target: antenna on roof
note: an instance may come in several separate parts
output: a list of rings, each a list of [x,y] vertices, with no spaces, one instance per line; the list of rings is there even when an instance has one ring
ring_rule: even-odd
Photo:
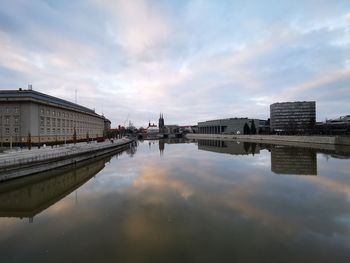
[[[75,89],[75,102],[77,105],[77,89]]]
[[[32,90],[32,84],[28,84],[28,90]]]

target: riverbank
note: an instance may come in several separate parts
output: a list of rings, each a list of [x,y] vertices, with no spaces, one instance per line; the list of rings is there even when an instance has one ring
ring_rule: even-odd
[[[119,140],[100,142],[102,143],[83,143],[67,145],[63,145],[59,147],[49,147],[37,149],[16,151],[5,153],[0,155],[0,181],[3,181],[49,170],[80,162],[127,148],[134,141],[129,139],[124,138]]]
[[[246,142],[251,142],[271,144],[275,144],[291,146],[296,146],[313,148],[331,150],[335,150],[340,147],[350,148],[350,137],[345,137],[333,136],[335,137],[327,136],[291,136],[269,135],[234,135],[212,134],[198,134],[193,133],[185,135],[187,139],[197,139],[220,140],[232,140]]]

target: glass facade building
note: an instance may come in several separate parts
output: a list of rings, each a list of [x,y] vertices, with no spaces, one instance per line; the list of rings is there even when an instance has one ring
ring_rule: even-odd
[[[270,127],[271,131],[279,132],[296,133],[302,133],[307,132],[313,129],[315,125],[316,117],[316,101],[299,101],[297,102],[289,102],[275,103],[270,105]]]

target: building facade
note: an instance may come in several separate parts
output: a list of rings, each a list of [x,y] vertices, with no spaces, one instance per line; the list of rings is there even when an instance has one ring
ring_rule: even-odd
[[[258,133],[259,129],[259,120],[257,119],[239,118],[228,118],[230,119],[225,119],[211,120],[203,122],[199,122],[197,127],[198,133],[207,134],[244,134],[245,128],[243,127],[248,126],[250,133],[254,133],[254,134]],[[251,132],[252,130],[254,131],[255,129],[255,132]]]
[[[16,143],[14,144],[60,142],[98,138],[103,136],[106,122],[106,118],[97,114],[92,110],[77,104],[54,97],[32,90],[10,90],[0,91],[0,140],[1,144]]]
[[[299,101],[297,102],[289,102],[275,103],[270,105],[270,127],[271,131],[277,132],[296,133],[304,133],[313,130],[315,125],[316,117],[316,101]]]
[[[158,123],[159,131],[159,132],[163,133],[167,132],[165,130],[165,124],[163,115],[161,112]]]
[[[337,118],[332,119],[328,119],[324,122],[320,122],[316,123],[316,127],[315,132],[319,134],[334,135],[349,135],[350,133],[350,115],[345,115],[347,116],[341,116]]]

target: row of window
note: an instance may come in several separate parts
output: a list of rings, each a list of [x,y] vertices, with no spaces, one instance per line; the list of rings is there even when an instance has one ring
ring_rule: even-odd
[[[89,121],[93,122],[96,119],[93,117],[87,116],[83,114],[73,113],[71,112],[61,111],[53,109],[47,109],[41,108],[40,111],[40,115],[43,116],[49,116],[66,118],[77,119]]]
[[[19,129],[20,128],[16,127],[14,128],[13,129],[13,133],[15,134],[19,134]],[[5,129],[5,135],[10,135],[10,129],[11,128],[7,127]]]
[[[46,134],[71,134],[71,136],[74,132],[74,129],[68,129],[70,128],[65,129],[55,128],[51,128],[47,127],[46,129],[43,127],[40,128],[40,133],[43,134],[46,132]],[[86,134],[86,130],[77,128],[79,129],[76,129],[76,133],[79,134]],[[102,131],[96,130],[90,130],[90,133],[88,134],[97,134],[101,132]]]
[[[6,114],[10,114],[13,113],[18,114],[19,112],[19,107],[9,108],[10,107],[6,107],[4,108],[0,108],[0,113],[2,113],[2,112]]]
[[[71,127],[75,126],[77,127],[81,127],[88,128],[86,127],[97,128],[101,126],[97,123],[89,123],[78,121],[69,120],[52,118],[46,117],[40,117],[40,127],[45,126],[45,122],[47,127],[52,125],[52,126],[67,127]],[[45,121],[46,118],[46,123]]]
[[[1,125],[3,121],[3,124],[8,125],[12,124],[11,123],[11,116],[3,116],[5,117],[0,116],[0,123]],[[13,116],[13,122],[16,126],[17,125],[19,124],[19,120],[20,120],[19,116]]]
[[[6,127],[4,131],[5,135],[10,135],[10,131],[12,130],[15,135],[19,134],[19,130],[20,131],[18,127],[11,129],[8,127]],[[51,134],[52,131],[52,134],[61,134],[61,129],[57,128],[59,129],[51,128],[53,129],[47,128],[46,129],[46,134]],[[62,129],[62,134],[73,134],[75,130],[71,129]],[[79,134],[83,133],[83,129],[77,129],[76,131],[78,135]],[[41,135],[45,133],[45,129],[41,127],[40,131]],[[91,132],[91,134],[92,136],[99,133],[99,131],[94,131],[96,132]],[[85,132],[84,133],[85,135]]]

